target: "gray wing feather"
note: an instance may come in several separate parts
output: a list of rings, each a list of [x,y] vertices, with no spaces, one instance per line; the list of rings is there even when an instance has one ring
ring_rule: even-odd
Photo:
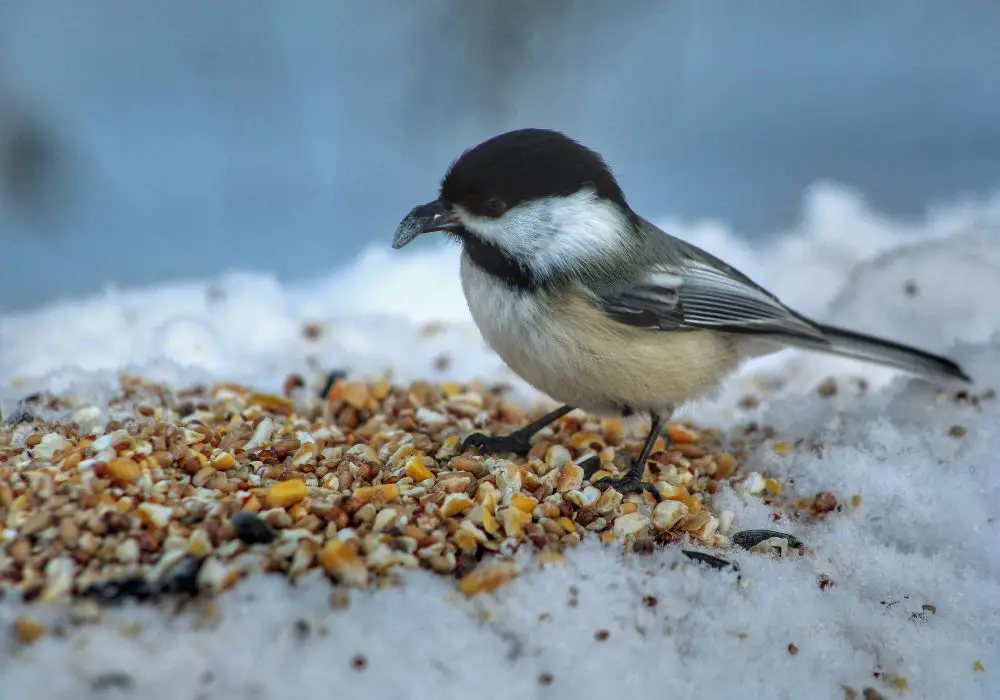
[[[784,306],[776,297],[733,268],[696,247],[668,236],[653,227],[668,247],[658,246],[660,253],[652,264],[632,281],[606,286],[594,291],[602,308],[618,320],[630,325],[668,330],[711,329],[730,332],[780,335],[825,340],[822,331],[813,324]]]

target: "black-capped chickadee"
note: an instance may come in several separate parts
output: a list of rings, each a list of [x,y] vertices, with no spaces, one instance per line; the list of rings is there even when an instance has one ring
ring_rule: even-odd
[[[935,379],[971,381],[955,362],[904,345],[817,323],[801,316],[737,270],[699,248],[667,234],[632,210],[613,174],[600,155],[555,130],[523,129],[500,134],[461,154],[442,179],[438,200],[414,208],[398,226],[392,247],[401,248],[423,233],[443,231],[462,243],[461,280],[471,315],[490,347],[526,382],[564,405],[516,431],[496,438],[475,432],[463,441],[463,449],[475,446],[489,452],[526,453],[536,432],[576,408],[607,416],[649,415],[652,426],[640,455],[622,479],[601,478],[592,485],[627,493],[656,490],[642,476],[656,439],[677,406],[714,391],[743,360],[792,347],[831,353],[889,366]]]

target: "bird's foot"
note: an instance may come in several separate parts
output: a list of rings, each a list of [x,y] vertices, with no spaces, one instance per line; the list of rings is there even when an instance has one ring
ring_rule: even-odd
[[[623,477],[617,479],[609,477],[604,477],[591,484],[601,490],[612,488],[624,495],[646,491],[652,494],[656,501],[660,500],[659,494],[655,487],[652,483],[642,480],[641,475],[635,474],[630,471]]]
[[[506,435],[493,437],[480,433],[472,433],[463,440],[461,447],[463,451],[479,448],[482,453],[504,453],[511,452],[523,457],[533,448],[529,438],[523,433],[515,431]]]
[[[634,468],[628,468],[628,459],[623,453],[619,453],[618,458],[623,461],[627,469],[625,476],[617,479],[609,477],[605,477],[591,483],[591,480],[594,474],[602,468],[598,455],[592,455],[578,464],[584,469],[584,480],[590,482],[592,486],[602,490],[611,487],[625,495],[647,491],[653,495],[655,499],[659,501],[659,495],[653,483],[643,481],[640,474],[635,473]]]

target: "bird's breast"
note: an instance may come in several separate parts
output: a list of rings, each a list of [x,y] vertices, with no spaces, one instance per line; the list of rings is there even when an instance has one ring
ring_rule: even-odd
[[[723,334],[706,331],[670,332],[635,328],[616,322],[570,290],[527,292],[508,287],[463,257],[461,269],[463,287],[472,316],[485,340],[513,372],[540,391],[561,402],[598,413],[615,414],[628,407],[640,412],[665,411],[716,388],[724,375],[735,368],[739,358],[732,342]]]

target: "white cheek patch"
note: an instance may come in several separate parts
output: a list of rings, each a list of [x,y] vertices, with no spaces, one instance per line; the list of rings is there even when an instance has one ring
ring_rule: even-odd
[[[599,199],[591,189],[584,189],[565,197],[553,197],[525,203],[513,208],[497,219],[475,216],[456,206],[457,213],[468,230],[510,252],[534,270],[542,274],[599,256],[606,251],[617,249],[623,244],[627,221],[622,211],[613,203]]]

